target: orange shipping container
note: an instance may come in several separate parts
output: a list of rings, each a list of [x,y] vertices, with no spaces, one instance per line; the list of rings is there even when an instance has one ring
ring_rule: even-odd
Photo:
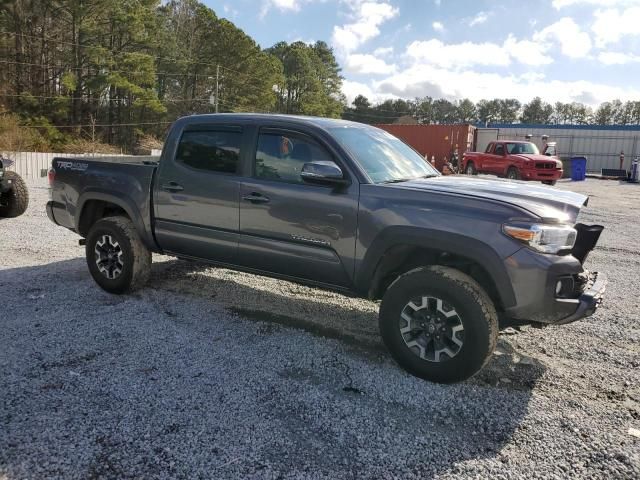
[[[401,139],[418,151],[422,156],[426,156],[430,160],[433,155],[436,161],[436,166],[441,172],[446,159],[449,160],[457,146],[460,161],[464,152],[473,150],[474,144],[474,138],[476,127],[467,124],[459,125],[414,125],[392,124],[380,124],[375,126],[382,129]]]

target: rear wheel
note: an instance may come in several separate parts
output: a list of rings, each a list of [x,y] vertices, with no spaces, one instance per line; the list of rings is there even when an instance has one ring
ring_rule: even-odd
[[[513,180],[519,180],[520,178],[520,173],[517,168],[513,167],[510,167],[507,172],[507,178]]]
[[[5,171],[3,182],[9,185],[8,190],[0,194],[0,217],[9,218],[14,218],[23,214],[27,209],[29,202],[29,195],[26,183],[17,173],[10,171]]]
[[[465,173],[468,175],[477,175],[477,171],[473,162],[468,162],[465,169]]]
[[[140,288],[147,282],[150,272],[151,254],[142,242],[132,222],[128,218],[119,216],[105,218],[96,222],[90,230],[86,242],[86,258],[89,270],[96,283],[105,290],[111,293],[120,294],[130,292]]]
[[[439,266],[417,268],[400,276],[389,288],[383,298],[380,311],[379,324],[383,340],[395,360],[411,374],[430,381],[448,383],[465,380],[479,371],[489,360],[494,350],[498,334],[498,323],[496,310],[491,300],[479,284],[469,276],[455,269]]]

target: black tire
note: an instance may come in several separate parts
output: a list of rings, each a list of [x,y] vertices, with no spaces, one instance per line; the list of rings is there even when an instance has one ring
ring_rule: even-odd
[[[521,177],[518,169],[514,167],[510,167],[507,172],[506,178],[513,180],[520,180]]]
[[[14,218],[23,214],[27,210],[29,202],[29,195],[26,183],[17,173],[10,171],[4,171],[4,182],[9,183],[10,187],[8,191],[0,194],[0,217],[9,218]]]
[[[498,319],[494,305],[482,287],[468,275],[452,268],[439,266],[417,268],[402,275],[393,282],[384,295],[380,310],[379,325],[383,341],[398,364],[410,373],[426,380],[441,383],[450,383],[464,380],[472,376],[482,369],[491,357],[496,345],[498,334]],[[462,345],[451,347],[458,349],[453,356],[447,355],[443,362],[425,359],[422,354],[428,354],[430,348],[443,345],[445,334],[441,334],[442,341],[434,339],[424,349],[414,346],[410,347],[407,343],[429,342],[412,331],[404,334],[400,330],[412,325],[401,317],[414,299],[421,299],[421,308],[424,304],[424,298],[428,299],[427,304],[432,304],[434,300],[440,299],[439,310],[434,313],[448,323],[453,319],[445,317],[444,313],[451,314],[453,310],[457,314],[453,320],[463,327],[462,340],[456,331],[454,335]],[[434,359],[439,360],[443,359],[443,353],[435,354]],[[404,336],[416,335],[408,342]],[[426,307],[424,315],[433,310]],[[421,323],[418,327],[424,328],[425,324]],[[428,335],[425,328],[422,335]],[[415,309],[412,313],[421,312]]]
[[[465,174],[470,175],[477,175],[478,173],[473,162],[468,162],[465,168]]]
[[[548,185],[552,186],[556,185],[557,181],[558,180],[551,180],[547,181],[542,181],[542,183]]]
[[[143,287],[149,277],[152,259],[151,254],[141,240],[131,220],[121,216],[113,216],[99,220],[91,227],[86,240],[86,259],[90,273],[99,286],[110,293],[119,294],[131,292]],[[99,257],[97,251],[100,251],[100,266],[98,265]],[[104,250],[113,250],[107,255]]]

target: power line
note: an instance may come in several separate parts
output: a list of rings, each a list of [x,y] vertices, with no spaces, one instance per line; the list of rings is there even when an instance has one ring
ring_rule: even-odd
[[[59,65],[24,62],[9,61],[5,60],[0,60],[0,64],[31,66],[42,68],[58,69],[76,71],[88,69],[92,68],[109,70],[105,73],[127,73],[135,75],[140,74],[140,75],[149,73],[151,72],[136,71],[132,70],[114,69],[107,67],[90,66],[82,67],[63,66]],[[182,73],[160,72],[155,72],[154,76],[195,77],[199,76],[204,77],[213,77],[213,75],[198,74],[192,73]]]
[[[102,46],[82,44],[55,39],[48,37],[42,37],[38,36],[6,31],[0,31],[0,35],[17,36],[19,35],[28,38],[32,38],[43,41],[43,39],[48,42],[85,48],[88,49],[94,49],[98,48],[108,50]],[[165,57],[147,54],[143,54],[146,56],[153,59],[171,62],[184,62],[188,64],[215,67],[219,66],[233,71],[234,70],[218,63],[202,62],[191,60],[186,60],[183,58]],[[117,52],[120,53],[136,53],[134,52]]]
[[[45,95],[32,95],[28,93],[18,94],[0,94],[0,97],[19,98],[48,99],[55,99],[74,100],[74,97],[62,95],[53,95],[49,96]],[[133,101],[142,100],[152,101],[155,100],[165,103],[171,103],[210,102],[211,98],[176,99],[163,99],[157,98],[145,99],[138,97]],[[128,99],[122,98],[111,98],[113,99],[97,97],[75,97],[84,102],[124,102]]]
[[[109,124],[92,124],[70,125],[18,125],[18,127],[23,128],[32,128],[36,129],[41,128],[48,128],[52,127],[58,129],[65,129],[70,128],[74,129],[81,128],[89,128],[98,127],[102,128],[111,127],[136,126],[149,125],[165,125],[174,123],[169,121],[163,121],[161,122],[139,122],[131,123]]]

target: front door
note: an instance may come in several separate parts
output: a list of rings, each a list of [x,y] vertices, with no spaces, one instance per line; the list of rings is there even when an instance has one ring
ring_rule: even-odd
[[[303,163],[314,161],[334,161],[342,168],[345,176],[349,176],[344,167],[320,141],[300,132],[262,128],[259,133],[256,152],[253,162],[253,175],[242,182],[240,196],[240,234],[239,262],[245,266],[288,276],[339,286],[350,286],[353,272],[356,233],[359,184],[355,181],[346,186],[324,186],[305,183],[300,175]]]
[[[488,160],[488,164],[485,169],[490,173],[496,175],[503,175],[505,170],[506,160],[504,146],[504,144],[500,143],[496,143],[493,152],[487,156]]]
[[[244,134],[241,127],[217,126],[194,126],[185,129],[178,143],[175,158],[166,158],[161,162],[156,183],[155,208],[156,221],[155,226],[156,239],[163,250],[175,254],[233,264],[237,257],[239,218],[239,208],[238,204],[240,184],[239,170],[240,164],[240,152]]]

